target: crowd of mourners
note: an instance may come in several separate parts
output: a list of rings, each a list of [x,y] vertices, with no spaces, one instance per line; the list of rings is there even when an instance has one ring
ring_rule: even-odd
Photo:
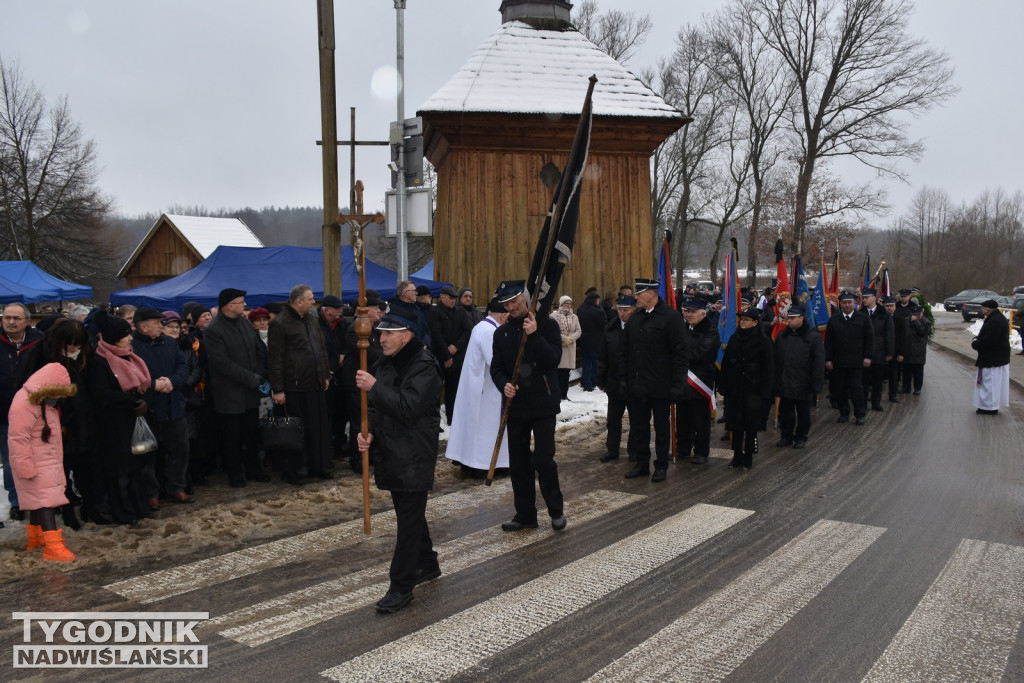
[[[811,325],[802,301],[777,311],[772,290],[746,290],[733,333],[719,359],[721,297],[712,291],[682,290],[675,311],[658,294],[660,282],[640,278],[603,297],[592,287],[579,307],[566,295],[548,316],[528,312],[522,282],[504,283],[485,306],[478,308],[471,289],[442,288],[436,304],[428,288],[403,280],[388,301],[372,289],[366,292],[370,332],[367,367],[396,352],[380,342],[382,333],[409,330],[414,347],[429,350],[440,376],[438,400],[452,429],[447,456],[473,478],[486,474],[501,407],[511,401],[507,438],[500,445],[497,473],[510,471],[516,495],[516,517],[502,526],[507,532],[537,526],[533,487],[536,474],[555,529],[566,527],[554,458],[554,416],[568,396],[570,372],[579,366],[582,391],[605,391],[608,402],[605,462],[619,460],[625,414],[630,415],[626,477],[665,481],[670,454],[697,464],[707,462],[714,419],[723,424],[734,455],[730,466],[751,469],[759,433],[775,418],[782,432],[777,447],[804,448],[809,442],[810,408],[825,394],[842,422],[865,423],[867,412],[921,393],[930,322],[919,293],[908,289],[880,301],[873,290],[839,295],[837,309],[823,329]],[[98,524],[134,524],[170,504],[190,504],[212,475],[223,472],[231,488],[270,480],[273,471],[289,486],[333,478],[335,457],[359,473],[369,444],[356,442],[360,429],[360,390],[374,383],[360,368],[360,351],[350,312],[336,296],[325,296],[317,307],[311,287],[297,284],[286,301],[250,308],[241,289],[223,289],[214,308],[191,302],[178,311],[129,306],[72,307],[33,318],[26,305],[6,304],[0,336],[0,406],[4,484],[15,520],[28,519],[28,548],[43,547],[46,559],[73,560],[56,522],[78,530],[80,519]],[[264,450],[258,438],[260,419],[299,416],[303,424],[301,449]],[[514,345],[528,338],[521,376],[513,382]],[[138,448],[139,417],[155,438],[155,450]],[[669,414],[675,408],[674,444]]]

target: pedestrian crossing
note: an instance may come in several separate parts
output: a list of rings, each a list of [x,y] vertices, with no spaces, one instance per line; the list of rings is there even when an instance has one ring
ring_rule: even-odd
[[[643,591],[645,578],[665,567],[701,552],[729,552],[731,543],[743,543],[745,525],[755,521],[758,511],[699,502],[506,590],[479,596],[479,601],[451,614],[441,603],[412,603],[414,629],[402,631],[404,612],[392,617],[370,617],[363,628],[368,634],[378,627],[390,633],[372,645],[321,664],[316,670],[324,679],[338,681],[427,681],[497,676],[500,665],[541,632],[558,639],[566,619],[585,620],[611,606],[622,591]],[[643,634],[629,650],[615,652],[579,671],[569,666],[564,680],[611,681],[720,681],[732,675],[797,615],[834,585],[848,586],[853,565],[885,536],[887,528],[828,519],[815,521],[695,605],[681,609],[666,624]],[[862,670],[836,672],[836,678],[870,681],[1005,680],[1024,617],[1024,547],[964,538],[916,605],[907,604],[903,625],[865,659]],[[200,638],[211,645],[210,662],[217,660],[217,636],[245,645],[254,654],[275,652],[274,643],[345,615],[372,614],[372,604],[387,591],[387,557],[372,566],[218,614],[198,629]],[[354,546],[362,536],[361,519],[282,541],[111,584],[107,587],[132,600],[148,603],[218,585],[321,553]],[[513,534],[503,533],[496,525],[458,537],[436,546],[444,574],[428,597],[443,596],[444,583],[511,552],[528,553],[534,544],[555,543],[573,533],[594,534],[593,524],[632,507],[642,511],[648,496],[597,489],[566,502],[571,529],[559,534],[546,527]],[[436,525],[446,516],[473,510],[495,496],[495,488],[476,487],[431,499],[427,513]],[[374,516],[375,529],[393,534],[394,515],[384,512]],[[432,609],[444,614],[435,620],[422,620]],[[500,482],[498,492],[508,493],[508,482]]]

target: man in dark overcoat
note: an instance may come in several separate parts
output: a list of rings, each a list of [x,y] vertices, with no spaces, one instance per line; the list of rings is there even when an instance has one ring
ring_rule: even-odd
[[[606,393],[608,402],[606,423],[607,423],[606,452],[601,458],[601,463],[619,459],[620,453],[623,414],[628,410],[628,394],[623,380],[624,374],[620,372],[619,364],[623,356],[624,331],[626,324],[636,309],[636,299],[631,296],[620,296],[616,302],[617,317],[606,325],[599,356],[596,380],[597,386]],[[635,462],[636,456],[626,448],[631,462]]]
[[[787,328],[781,331],[775,343],[775,379],[774,390],[779,399],[779,419],[782,437],[775,446],[782,447],[805,448],[811,423],[810,410],[815,395],[821,394],[824,382],[825,352],[820,334],[805,320],[805,309],[800,304],[792,304],[787,313]]]
[[[867,316],[862,312],[855,310],[856,296],[849,292],[844,292],[839,296],[840,310],[831,317],[827,325],[825,338],[826,368],[830,373],[830,387],[832,398],[840,412],[837,422],[848,423],[850,416],[850,404],[852,403],[856,425],[865,425],[866,403],[863,382],[864,371],[871,366],[874,349],[874,335],[872,326]]]
[[[681,306],[685,323],[683,339],[687,355],[687,379],[683,386],[683,396],[677,403],[677,454],[679,458],[689,458],[691,463],[698,464],[706,463],[710,452],[711,406],[715,390],[716,369],[715,364],[720,345],[716,316],[708,315],[706,299],[698,298],[683,299]]]
[[[881,402],[883,380],[888,376],[888,364],[894,361],[895,349],[895,332],[892,317],[883,306],[879,305],[876,291],[872,289],[864,289],[862,293],[861,309],[868,318],[871,324],[874,341],[870,367],[865,369],[865,374],[870,390],[870,402],[872,410],[880,412],[884,410]]]
[[[356,371],[357,388],[367,392],[370,407],[368,437],[357,434],[359,451],[371,450],[374,456],[374,477],[378,488],[391,492],[397,520],[396,544],[389,573],[390,583],[387,593],[376,605],[377,611],[387,613],[399,611],[412,600],[414,586],[438,577],[441,573],[425,516],[428,493],[433,487],[440,428],[440,396],[441,380],[436,360],[411,331],[416,322],[392,312],[377,324],[383,355],[369,372]]]

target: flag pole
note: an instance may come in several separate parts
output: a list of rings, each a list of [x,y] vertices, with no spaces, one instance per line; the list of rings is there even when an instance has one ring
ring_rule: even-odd
[[[570,195],[574,189],[563,174],[558,191],[557,200],[550,210],[547,223],[548,230],[536,282],[527,282],[530,292],[530,301],[527,315],[536,315],[536,306],[541,296],[541,286],[548,268],[566,206]],[[589,83],[575,137],[565,169],[573,168],[578,156],[577,144],[589,122],[592,95],[598,79],[593,74],[589,79]],[[486,486],[491,487],[504,433],[507,423],[511,400],[505,397],[500,423],[485,482]],[[517,384],[525,351],[527,336],[524,331],[520,339],[520,343],[510,382],[513,386]],[[554,288],[558,283],[550,283],[550,287]],[[587,143],[589,147],[589,133]]]

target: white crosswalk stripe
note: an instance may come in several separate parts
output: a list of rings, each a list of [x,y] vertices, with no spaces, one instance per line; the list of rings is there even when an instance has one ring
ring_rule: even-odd
[[[826,586],[884,532],[883,528],[821,520],[700,605],[594,675],[589,681],[717,681],[726,677]]]
[[[614,544],[432,625],[323,672],[322,676],[339,681],[422,680],[444,679],[473,668],[485,659],[498,653],[629,583],[711,538],[751,515],[751,511],[704,504],[699,504]],[[578,578],[582,573],[592,578],[581,583]]]
[[[359,518],[351,521],[210,558],[110,584],[103,587],[126,598],[145,604],[208,587],[284,565],[314,553],[330,552],[356,543],[366,538],[363,532],[363,520]],[[477,486],[454,493],[429,499],[427,507],[428,520],[442,518],[458,511],[476,507],[483,501],[510,491],[512,487],[508,481],[501,481],[491,487]],[[372,515],[371,522],[374,532],[394,533],[395,517],[393,509]]]
[[[1001,681],[1024,615],[1024,548],[974,540],[963,540],[954,554],[885,651],[865,678],[865,682],[888,681]]]
[[[386,593],[388,564],[382,563],[357,572],[214,618],[205,624],[203,628],[229,626],[219,634],[254,647],[328,620],[352,610],[370,605]],[[459,538],[436,547],[443,572],[448,576],[511,551],[540,541],[556,533],[548,527],[532,531],[510,534],[495,526]],[[567,508],[571,525],[582,524],[641,500],[646,496],[619,492],[598,490],[571,501]]]

